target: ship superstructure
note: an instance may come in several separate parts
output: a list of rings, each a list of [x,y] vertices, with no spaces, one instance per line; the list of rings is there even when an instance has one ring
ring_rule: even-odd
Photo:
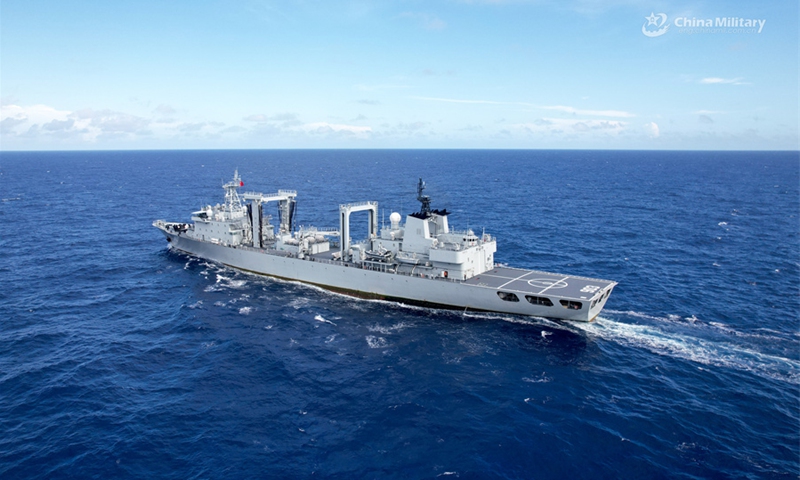
[[[601,311],[617,282],[514,268],[495,264],[496,239],[487,233],[450,229],[447,210],[431,209],[431,198],[424,194],[425,184],[420,178],[417,187],[417,200],[421,203],[420,211],[406,215],[404,224],[400,213],[390,214],[390,225],[378,230],[378,205],[376,201],[345,204],[339,206],[339,228],[293,227],[297,191],[281,190],[272,194],[237,191],[245,185],[237,171],[231,181],[224,184],[225,204],[208,205],[192,213],[192,224],[156,220],[153,225],[163,232],[171,248],[247,271],[313,284],[335,291],[368,298],[378,298],[439,307],[529,315],[591,322]],[[352,213],[368,211],[368,237],[355,243],[350,237],[350,218]],[[272,217],[264,214],[264,207],[271,203],[277,204],[278,226],[272,225]]]

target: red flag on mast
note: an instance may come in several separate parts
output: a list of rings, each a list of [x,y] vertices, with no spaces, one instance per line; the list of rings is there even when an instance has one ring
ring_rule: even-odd
[[[244,184],[242,180],[240,180],[240,185],[238,186],[243,187],[244,185]]]

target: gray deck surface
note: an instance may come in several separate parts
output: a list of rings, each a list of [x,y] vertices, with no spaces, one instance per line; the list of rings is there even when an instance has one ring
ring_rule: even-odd
[[[505,291],[540,296],[553,295],[551,296],[590,300],[599,292],[616,282],[605,280],[559,274],[501,266],[497,266],[493,269],[462,282],[471,285],[478,285]],[[332,260],[333,249],[331,251],[309,256],[317,259]]]
[[[539,296],[546,296],[550,294],[555,296],[579,299],[590,299],[598,292],[615,283],[611,281],[551,273],[498,266],[491,270],[466,280],[465,284],[479,285],[510,292],[519,292]]]

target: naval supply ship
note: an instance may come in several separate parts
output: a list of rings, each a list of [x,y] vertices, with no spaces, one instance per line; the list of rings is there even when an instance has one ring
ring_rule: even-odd
[[[224,184],[225,200],[223,205],[205,206],[191,215],[192,224],[157,220],[152,224],[164,233],[170,249],[246,271],[311,284],[333,291],[365,298],[389,300],[431,307],[525,315],[579,321],[592,321],[600,313],[617,283],[612,281],[509,267],[495,262],[496,239],[489,234],[449,228],[449,211],[431,208],[431,198],[424,194],[425,184],[420,178],[417,187],[417,200],[421,203],[420,211],[406,215],[404,224],[399,213],[390,213],[390,225],[378,229],[378,203],[369,201],[339,205],[339,228],[294,227],[297,191],[283,190],[270,194],[237,191],[245,185],[237,170],[232,180]],[[368,238],[354,242],[350,237],[350,214],[368,211]],[[272,215],[264,215],[264,207],[271,203],[277,204],[277,226],[272,224]]]

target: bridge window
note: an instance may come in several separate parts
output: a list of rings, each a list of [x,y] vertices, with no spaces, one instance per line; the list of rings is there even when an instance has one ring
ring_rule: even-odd
[[[502,300],[512,302],[519,302],[519,299],[516,294],[512,293],[498,291],[497,294]]]
[[[560,300],[560,304],[565,308],[567,309],[571,309],[580,310],[582,307],[582,303],[577,301]]]
[[[553,306],[552,302],[549,298],[545,297],[541,297],[526,295],[525,297],[528,302],[534,305]]]

